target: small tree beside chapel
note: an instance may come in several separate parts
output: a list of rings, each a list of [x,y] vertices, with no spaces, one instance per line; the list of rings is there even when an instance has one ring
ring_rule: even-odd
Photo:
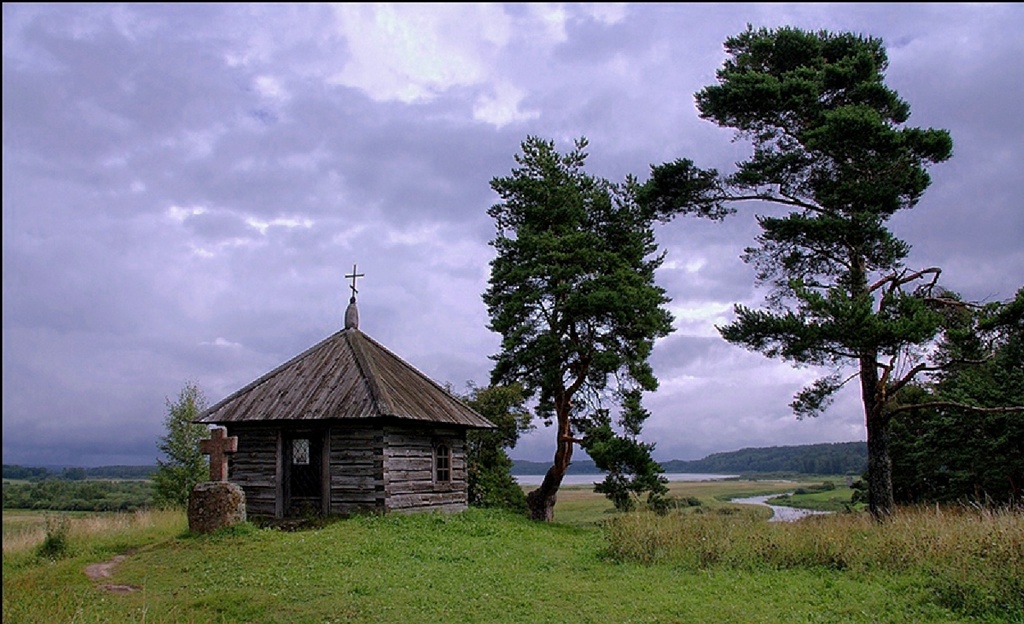
[[[494,429],[475,430],[467,432],[467,492],[469,504],[474,506],[503,508],[522,513],[526,511],[526,500],[522,489],[511,473],[513,463],[506,450],[514,448],[521,434],[533,428],[531,415],[524,405],[525,398],[521,387],[514,384],[509,386],[471,387],[468,395],[464,399],[467,405],[495,425]]]
[[[656,496],[666,491],[660,466],[649,458],[652,446],[637,439],[647,414],[640,404],[642,392],[655,390],[658,383],[648,362],[655,339],[667,335],[672,329],[665,292],[654,283],[654,271],[662,262],[652,231],[653,215],[637,202],[638,184],[632,178],[619,185],[584,173],[587,141],[579,138],[570,152],[560,155],[552,142],[529,136],[522,144],[511,176],[492,179],[491,186],[502,200],[488,211],[497,227],[489,286],[483,296],[490,315],[490,329],[502,335],[501,351],[493,357],[492,385],[519,383],[527,397],[536,399],[535,414],[547,424],[555,424],[556,453],[540,487],[526,496],[532,519],[551,521],[559,487],[571,461],[575,444],[582,445],[599,467],[610,471],[606,490],[614,493],[647,491]]]
[[[166,434],[160,438],[158,446],[165,459],[157,459],[158,468],[154,476],[154,500],[157,505],[185,508],[188,504],[189,495],[196,483],[208,480],[209,472],[209,462],[200,449],[200,442],[209,436],[209,427],[193,422],[206,407],[205,396],[194,383],[188,382],[180,391],[176,402],[166,401],[168,412],[164,422]]]

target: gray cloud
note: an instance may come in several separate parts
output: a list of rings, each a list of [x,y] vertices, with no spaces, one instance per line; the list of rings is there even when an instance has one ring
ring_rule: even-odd
[[[488,181],[509,172],[520,143],[529,133],[558,140],[561,149],[583,134],[591,140],[590,171],[611,179],[646,175],[650,165],[683,156],[727,172],[749,148],[696,115],[692,94],[714,81],[724,39],[751,24],[856,31],[884,38],[890,54],[889,82],[912,105],[912,124],[950,129],[956,156],[931,170],[934,182],[917,208],[893,220],[894,231],[913,244],[912,263],[943,266],[945,282],[973,299],[1011,298],[1024,274],[1021,150],[1024,145],[1023,86],[1012,74],[1022,55],[1020,5],[873,4],[711,5],[455,5],[414,15],[416,6],[240,5],[3,5],[3,453],[5,463],[80,464],[153,463],[168,399],[191,379],[214,402],[340,328],[348,290],[343,276],[355,262],[366,275],[359,297],[363,329],[439,382],[485,384],[499,339],[489,331],[481,294],[486,287],[493,229],[485,210],[496,200]],[[657,228],[667,261],[657,278],[673,301],[677,332],[658,344],[652,361],[663,386],[648,401],[653,415],[646,434],[666,460],[749,446],[860,439],[864,432],[855,393],[848,393],[822,418],[798,423],[787,406],[794,392],[815,376],[721,342],[714,330],[736,303],[758,304],[761,296],[740,256],[757,234],[752,214],[739,214],[719,224],[683,218]],[[541,429],[525,439],[513,455],[536,460],[551,455],[551,432]]]

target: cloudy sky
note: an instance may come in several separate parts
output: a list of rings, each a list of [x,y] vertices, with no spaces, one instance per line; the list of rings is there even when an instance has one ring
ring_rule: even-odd
[[[891,58],[886,82],[912,105],[911,125],[949,129],[954,140],[954,158],[931,169],[933,183],[918,207],[891,222],[896,233],[913,244],[910,266],[943,266],[943,283],[975,301],[1006,300],[1024,283],[1024,108],[1024,4],[995,4],[272,5],[44,5],[3,3],[3,463],[72,465],[153,464],[168,405],[187,381],[195,382],[212,403],[342,328],[348,293],[345,276],[358,263],[361,329],[440,383],[485,385],[498,343],[481,299],[488,277],[494,227],[485,210],[497,200],[488,182],[509,173],[520,144],[530,134],[553,140],[563,152],[580,135],[590,139],[589,172],[616,181],[631,173],[645,180],[650,165],[683,156],[727,172],[749,147],[696,114],[693,93],[714,82],[726,39],[748,25],[850,31],[883,38]],[[657,279],[672,298],[677,331],[657,344],[652,362],[662,387],[646,401],[653,414],[644,432],[659,459],[692,459],[737,448],[865,439],[856,393],[847,391],[825,417],[797,422],[788,406],[794,392],[816,375],[724,343],[713,327],[729,320],[733,303],[760,304],[761,297],[739,256],[757,233],[752,211],[718,224],[682,218],[656,229],[668,258]],[[551,458],[554,432],[543,428],[523,440],[513,457],[538,460]]]

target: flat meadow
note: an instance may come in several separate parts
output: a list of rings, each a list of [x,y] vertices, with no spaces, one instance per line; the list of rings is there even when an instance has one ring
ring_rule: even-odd
[[[69,517],[4,511],[3,622],[316,622],[558,622],[1024,622],[1024,518],[1021,513],[960,507],[903,509],[893,520],[879,525],[862,513],[839,513],[788,523],[768,523],[768,508],[727,503],[728,498],[792,491],[793,483],[740,481],[671,483],[671,493],[681,504],[666,515],[614,512],[607,500],[587,486],[569,486],[560,493],[554,524],[540,524],[500,510],[471,509],[460,514],[372,515],[329,521],[303,530],[287,531],[243,525],[204,536],[188,534],[184,513],[159,511]],[[89,578],[85,567],[109,561],[121,555],[107,577]],[[41,545],[62,538],[41,556]]]

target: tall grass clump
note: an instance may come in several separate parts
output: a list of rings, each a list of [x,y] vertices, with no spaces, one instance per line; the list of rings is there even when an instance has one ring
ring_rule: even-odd
[[[617,516],[611,519],[604,525],[608,543],[608,553],[614,560],[635,562],[646,564],[669,563],[691,570],[704,569],[722,563],[736,553],[736,535],[757,532],[755,527],[765,523],[750,514],[690,514],[674,513],[663,515],[650,512],[641,512]]]
[[[71,556],[71,548],[68,536],[68,516],[49,516],[45,517],[45,535],[43,541],[36,549],[36,555],[40,558],[55,560],[62,559]]]
[[[888,522],[878,523],[865,514],[839,514],[809,517],[794,523],[769,523],[739,516],[627,514],[611,519],[605,526],[608,554],[613,560],[650,564],[668,564],[691,570],[726,568],[748,570],[814,568],[842,571],[857,575],[919,574],[938,603],[964,613],[1024,613],[1024,515],[1018,509],[924,508],[903,509]]]
[[[32,553],[50,559],[57,559],[76,554],[80,551],[95,552],[117,552],[144,544],[154,539],[166,538],[182,532],[187,528],[187,520],[183,512],[170,510],[139,510],[132,512],[101,513],[79,516],[68,514],[40,514],[34,522],[23,521],[26,526],[10,532],[5,528],[3,539],[3,553],[5,565]]]

